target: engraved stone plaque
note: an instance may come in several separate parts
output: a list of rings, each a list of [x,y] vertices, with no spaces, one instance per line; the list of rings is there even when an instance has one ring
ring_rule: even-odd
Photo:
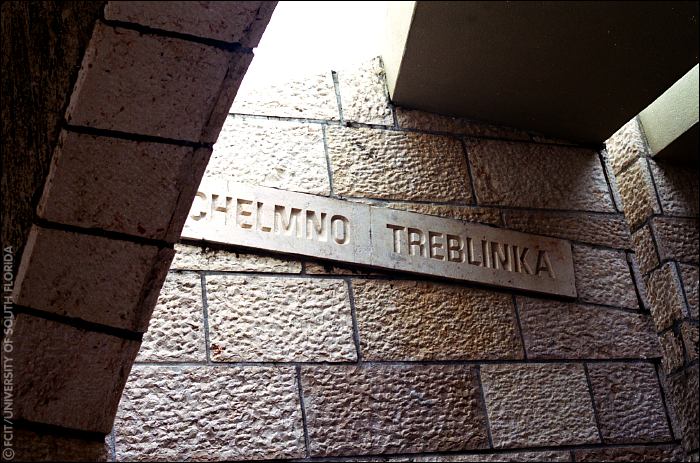
[[[576,296],[571,246],[568,241],[507,230],[450,219],[372,206],[340,200],[224,181],[204,180],[197,193],[182,234],[183,238],[209,241],[387,269],[481,283],[497,286],[572,297]]]

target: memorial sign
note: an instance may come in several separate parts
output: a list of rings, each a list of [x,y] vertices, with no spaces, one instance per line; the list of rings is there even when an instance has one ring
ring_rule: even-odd
[[[565,296],[576,296],[571,244],[564,240],[506,230],[484,225],[317,196],[223,181],[204,180],[197,193],[182,234],[183,238],[230,244],[246,247],[407,272]]]

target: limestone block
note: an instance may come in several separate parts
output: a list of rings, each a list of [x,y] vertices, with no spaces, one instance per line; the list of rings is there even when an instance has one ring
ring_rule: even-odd
[[[581,301],[610,305],[633,309],[639,309],[637,295],[625,253],[620,251],[604,250],[587,246],[575,245],[573,249],[574,264],[577,292]]]
[[[669,165],[664,163],[651,161],[650,165],[656,188],[658,192],[662,210],[665,215],[692,217],[698,217],[700,210],[700,180],[698,170],[693,169],[686,166]]]
[[[654,366],[648,363],[616,363],[614,364],[589,364],[588,369],[601,433],[605,443],[663,442],[672,440],[664,408],[664,404]]]
[[[459,118],[432,113],[423,111],[397,107],[396,114],[399,127],[409,129],[414,129],[432,132],[445,132],[468,136],[492,138],[511,140],[530,140],[530,136],[526,131],[474,121],[463,118]]]
[[[357,361],[350,305],[346,282],[336,279],[280,278],[218,275],[207,277],[207,298],[208,302],[211,358],[215,361],[286,361],[290,362],[309,361]]]
[[[338,83],[344,120],[354,122],[383,125],[393,125],[393,117],[389,101],[384,71],[380,57],[376,57],[371,60],[353,68],[339,71],[338,76]]]
[[[210,151],[165,144],[131,141],[109,137],[86,135],[63,130],[53,157],[51,168],[37,212],[40,217],[50,221],[86,228],[96,228],[149,238],[173,241],[177,239],[185,218],[173,223],[173,211],[183,199],[181,194],[191,178],[184,172],[194,170],[203,171],[209,158]]]
[[[632,237],[633,248],[639,265],[640,272],[646,274],[655,268],[659,263],[659,258],[656,245],[652,236],[652,232],[650,227],[645,225],[633,234]]]
[[[321,195],[330,195],[327,161],[324,150],[322,129],[320,125],[236,117],[229,117],[222,130],[205,173],[205,177],[229,180],[256,185]]]
[[[674,321],[682,319],[684,315],[684,302],[680,282],[677,275],[674,263],[668,263],[651,273],[647,282],[647,291],[650,302],[650,307],[657,331],[662,331],[672,325]]]
[[[698,319],[698,309],[700,304],[699,299],[699,281],[700,279],[698,267],[684,264],[680,264],[681,277],[683,284],[691,317]]]
[[[681,334],[688,358],[689,363],[698,359],[699,332],[698,325],[685,321],[681,327]]]
[[[699,396],[698,365],[694,366],[668,377],[668,386],[669,392],[667,395],[670,399],[671,404],[679,423],[684,447],[687,451],[698,448],[700,433],[698,419],[700,397]]]
[[[117,456],[119,461],[179,461],[252,460],[286,458],[300,458],[304,456],[304,436],[299,398],[294,367],[135,366],[130,376],[121,401],[115,425]]]
[[[636,117],[627,123],[605,142],[609,161],[613,172],[617,175],[621,173],[623,169],[637,159],[648,155],[648,148],[640,125]]]
[[[682,447],[673,445],[666,446],[649,446],[627,447],[620,447],[589,449],[575,450],[573,452],[576,462],[599,462],[603,461],[608,462],[676,462],[683,461],[684,453]]]
[[[472,367],[447,365],[415,366],[365,365],[361,366],[322,366],[302,368],[302,383],[311,456],[351,455],[480,449],[488,446],[485,418],[480,402],[478,380]]]
[[[529,359],[589,359],[622,358],[656,358],[660,356],[659,345],[649,316],[630,313],[619,310],[550,300],[518,297],[517,302],[527,355]]]
[[[443,360],[472,359],[522,359],[523,349],[517,328],[511,295],[461,287],[411,281],[356,280],[352,282],[362,353],[364,360]]]
[[[441,205],[421,203],[407,203],[392,202],[385,203],[388,208],[397,209],[424,214],[456,219],[465,221],[500,226],[504,225],[499,210],[494,208],[473,207],[463,206]],[[376,206],[381,206],[385,204],[373,204]]]
[[[48,431],[36,431],[20,428],[14,428],[11,448],[14,452],[14,461],[46,461],[101,462],[109,461],[109,449],[105,440],[87,440],[67,435],[55,434]],[[11,461],[4,453],[4,461]]]
[[[183,274],[170,272],[167,277],[162,288],[147,331],[144,336],[137,360],[151,362],[156,361],[206,361],[204,331],[201,279],[198,274]]]
[[[333,177],[335,193],[342,196],[359,196],[389,199],[410,200],[472,202],[466,162],[461,144],[457,139],[451,137],[383,130],[329,126],[327,132],[327,142]]]
[[[545,364],[521,365],[482,365],[481,370],[481,378],[494,447],[499,448],[537,446],[572,445],[598,443],[599,439],[583,366],[575,364]]]
[[[67,122],[74,125],[198,142],[205,138],[203,134],[210,129],[210,123],[216,126],[212,141],[218,133],[220,123],[210,119],[223,91],[228,95],[230,89],[222,84],[231,80],[235,89],[253,56],[244,52],[228,52],[221,49],[179,39],[140,33],[132,30],[107,26],[98,22],[83,61],[80,73],[66,113]]]
[[[283,81],[256,82],[250,79],[244,80],[230,109],[230,113],[254,115],[311,119],[335,121],[339,120],[339,110],[331,71],[318,74],[306,75]]]
[[[277,2],[252,1],[224,2],[208,1],[195,3],[184,1],[152,2],[146,1],[132,1],[128,2],[110,1],[105,8],[105,19],[134,23],[153,28],[232,43],[239,43],[247,47],[256,47],[271,16]]]
[[[697,219],[688,219],[661,217],[656,217],[652,219],[652,225],[658,246],[660,259],[672,259],[691,264],[698,265],[699,261],[700,247],[699,243],[700,237],[700,221]]]
[[[646,158],[641,158],[617,176],[617,182],[623,205],[625,216],[631,228],[634,229],[640,225],[653,214],[659,214],[661,211],[656,196],[651,176],[648,169]]]
[[[613,204],[600,160],[597,153],[589,149],[531,143],[519,143],[491,140],[472,140],[467,143],[467,151],[471,165],[478,204],[533,208],[609,212],[614,211]]]
[[[115,240],[102,237],[44,228],[34,226],[30,233],[18,273],[13,297],[16,304],[109,326],[143,332],[146,327],[173,254],[172,249]]]
[[[101,333],[94,332],[20,313],[16,319],[10,340],[13,346],[12,356],[13,374],[13,394],[15,413],[13,418],[62,427],[106,434],[110,432],[123,387],[131,365],[138,351],[140,342]]]
[[[301,262],[294,260],[263,255],[233,252],[223,249],[182,244],[175,244],[175,256],[171,265],[171,270],[195,270],[245,272],[297,273],[301,273]]]
[[[508,210],[504,212],[505,223],[508,228],[526,232],[556,237],[591,244],[623,249],[630,249],[630,236],[628,228],[623,216],[619,215],[608,215],[584,213],[569,213],[542,211]]]

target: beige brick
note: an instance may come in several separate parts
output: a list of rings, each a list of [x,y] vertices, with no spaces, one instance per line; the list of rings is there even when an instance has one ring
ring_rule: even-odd
[[[586,246],[576,245],[573,248],[574,265],[577,291],[581,301],[595,303],[604,304],[634,309],[639,309],[638,299],[629,266],[624,252],[620,251],[605,250]]]
[[[304,434],[294,367],[177,367],[135,366],[130,376],[121,401],[115,426],[117,456],[119,461],[236,460],[251,460],[285,458],[299,458],[304,456]]]
[[[661,331],[672,325],[674,321],[682,319],[684,315],[684,304],[682,291],[675,267],[674,263],[668,263],[651,273],[647,282],[647,291],[650,302],[650,307],[657,331]]]
[[[488,447],[485,417],[480,405],[478,380],[473,369],[465,366],[442,365],[422,366],[374,366],[334,366],[302,367],[302,381],[311,456],[351,455],[462,450]]]
[[[499,448],[589,444],[599,442],[590,396],[583,367],[575,364],[542,364],[524,365],[482,365],[481,370],[481,378],[494,447]]]
[[[341,99],[342,110],[345,121],[384,125],[393,125],[393,117],[389,102],[384,71],[380,57],[376,57],[371,60],[349,69],[338,71],[338,82]]]
[[[625,447],[601,448],[576,450],[572,451],[576,462],[675,462],[683,461],[684,455],[682,447],[673,445],[666,446],[647,446]]]
[[[357,361],[356,348],[354,343],[350,303],[346,283],[337,279],[282,278],[235,276],[208,276],[206,280],[209,320],[211,358],[216,361]]]
[[[651,176],[649,172],[646,159],[643,158],[638,160],[623,172],[617,176],[617,183],[622,201],[626,219],[632,229],[637,227],[653,214],[657,214],[661,212],[654,189]]]
[[[359,330],[362,356],[366,360],[444,360],[467,359],[522,359],[523,349],[517,329],[512,299],[510,295],[481,290],[438,284],[408,281],[355,280],[352,284]]]
[[[663,400],[654,366],[648,363],[589,364],[588,369],[594,397],[600,431],[605,443],[663,442],[672,440],[665,413]]]
[[[674,333],[672,329],[659,336],[662,355],[662,365],[664,372],[668,374],[684,365],[684,356],[681,338]]]
[[[644,157],[648,155],[648,150],[644,135],[636,117],[627,123],[605,142],[609,161],[613,172],[617,175],[628,165],[640,157]]]
[[[698,319],[698,309],[700,304],[699,299],[699,281],[700,279],[698,267],[684,264],[680,264],[679,266],[684,289],[691,317]]]
[[[591,244],[623,249],[629,249],[631,245],[629,230],[623,216],[619,215],[606,215],[583,213],[570,213],[539,211],[508,210],[504,212],[505,223],[508,228],[525,232],[556,237]]]
[[[465,221],[499,226],[503,225],[499,209],[477,207],[444,205],[440,205],[421,203],[402,203],[392,202],[385,205],[393,209],[397,209],[424,214],[456,219]],[[374,206],[382,206],[385,204],[374,204]]]
[[[659,249],[659,254],[661,259],[672,259],[691,264],[698,265],[699,261],[700,247],[699,243],[700,237],[700,221],[697,219],[688,219],[661,217],[656,217],[652,219],[652,225]]]
[[[223,179],[238,182],[321,195],[330,195],[327,161],[324,150],[322,127],[317,124],[303,124],[294,122],[265,120],[239,117],[229,117],[214,148],[211,160],[205,172],[205,177]]]
[[[137,361],[206,361],[204,331],[201,279],[199,275],[191,273],[187,274],[169,273],[165,281],[149,324],[148,331],[144,334]]]
[[[690,168],[686,166],[672,165],[661,162],[654,162],[653,159],[650,163],[651,170],[664,214],[668,215],[690,217],[698,217],[700,210],[700,180],[698,170]]]
[[[489,140],[471,140],[467,147],[469,159],[471,163],[477,200],[480,205],[496,205],[518,207],[606,212],[612,212],[614,209],[598,154],[593,150],[579,148],[531,143],[519,143]]]
[[[33,227],[30,233],[19,270],[15,286],[14,303],[57,314],[134,331],[145,331],[161,285],[172,257],[173,250],[94,236],[37,227]]]
[[[698,325],[685,321],[681,327],[681,333],[689,363],[698,359],[698,354],[699,334]]]
[[[195,270],[245,272],[301,273],[301,261],[262,255],[240,253],[214,247],[203,248],[198,246],[183,244],[175,244],[176,253],[170,268],[174,270]]]
[[[518,297],[517,301],[520,312],[520,318],[528,359],[594,359],[617,358],[656,358],[660,356],[658,341],[652,326],[652,322],[648,316],[629,313],[620,310],[548,300]]]
[[[232,113],[243,114],[313,119],[338,121],[339,117],[339,110],[332,76],[330,71],[318,74],[308,75],[282,81],[255,81],[251,79],[244,80],[230,109]]]
[[[342,196],[362,196],[387,199],[472,202],[465,158],[460,141],[452,137],[360,128],[349,128],[328,126],[327,141],[332,170],[335,193]]]
[[[232,43],[238,43],[251,48],[257,46],[277,2],[248,1],[234,2],[220,2],[208,1],[195,3],[182,1],[154,2],[141,1],[109,2],[105,8],[105,19],[134,23],[153,28]]]
[[[671,405],[679,425],[684,447],[687,451],[698,448],[700,434],[698,420],[700,399],[699,394],[698,365],[677,373],[668,377],[668,387],[669,391],[667,395],[670,399]]]
[[[428,112],[397,107],[396,112],[399,127],[404,128],[421,130],[425,131],[444,132],[477,137],[483,137],[513,140],[530,140],[530,136],[526,131],[505,127],[493,125],[461,118],[452,117]]]
[[[163,144],[131,141],[121,139],[80,134],[63,130],[61,134],[53,159],[52,165],[38,209],[39,216],[50,221],[86,228],[96,228],[149,238],[174,241],[178,238],[184,221],[184,215],[174,222],[173,211],[183,199],[183,191],[191,178],[188,172],[197,171],[201,177],[211,151]]]
[[[98,23],[84,58],[81,69],[65,118],[70,124],[198,142],[203,139],[203,134],[211,129],[210,121],[218,135],[219,121],[209,120],[223,90],[227,74],[235,73],[234,82],[242,76],[252,58],[251,54],[231,52],[184,40],[140,33],[132,30],[111,27]]]
[[[13,419],[29,421],[86,431],[104,433],[110,432],[126,376],[139,348],[139,342],[77,328],[24,314],[18,314],[10,338],[12,346],[13,384],[14,414]]]
[[[655,268],[659,263],[659,259],[656,246],[653,239],[651,229],[649,226],[645,225],[632,235],[632,242],[633,246],[639,266],[640,272],[646,274]]]
[[[44,461],[103,462],[110,461],[108,446],[104,439],[87,440],[68,435],[54,434],[45,430],[34,431],[29,429],[13,428],[12,445],[7,447],[14,450],[14,461]],[[3,454],[3,461],[12,461]]]

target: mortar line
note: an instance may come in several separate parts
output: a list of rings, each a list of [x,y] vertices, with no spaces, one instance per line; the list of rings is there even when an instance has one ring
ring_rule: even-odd
[[[329,181],[330,197],[335,197],[333,179],[332,169],[329,152],[327,140],[327,126],[322,124],[322,136],[325,158],[327,166],[327,172]]]
[[[34,226],[48,230],[54,230],[79,234],[119,241],[123,241],[136,244],[160,248],[174,249],[174,243],[159,239],[148,238],[140,236],[132,235],[126,233],[106,230],[99,228],[87,228],[73,225],[69,225],[50,221],[43,219],[36,219],[33,223]]]
[[[661,378],[660,369],[660,365],[655,364],[654,367],[655,375],[657,380],[657,384],[659,388],[661,398],[665,416],[667,424],[671,438],[676,438],[676,431],[673,425],[669,408],[666,398],[665,389]]]
[[[645,163],[649,177],[651,182],[655,200],[656,199],[661,215],[665,216],[663,205],[660,196],[653,172],[651,167],[651,163],[650,158],[644,158]]]
[[[605,444],[605,439],[604,439],[601,431],[600,420],[596,404],[594,392],[592,387],[592,383],[590,379],[590,375],[588,370],[587,363],[584,362],[583,365],[584,372],[591,401],[596,427],[601,444]]]
[[[68,131],[80,134],[89,135],[100,137],[123,139],[129,141],[155,143],[172,145],[197,149],[206,148],[208,149],[213,147],[213,143],[207,143],[195,142],[187,140],[150,135],[107,129],[84,126],[73,125],[63,121],[62,128]]]
[[[631,257],[634,253],[627,251],[625,251],[626,260],[628,267],[634,286],[637,298],[639,308],[645,313],[650,313],[649,310],[644,303],[641,290],[639,287],[640,284],[645,284],[642,282],[638,282],[638,281]]]
[[[298,392],[302,417],[302,422],[304,435],[305,445],[305,458],[310,458],[310,442],[308,432],[307,420],[304,403],[304,399],[303,388],[301,378],[301,366],[297,364],[295,367],[296,372],[296,376],[298,388]]]
[[[615,196],[610,178],[609,167],[606,156],[603,155],[603,151],[598,151],[598,156],[604,176],[610,197],[612,203],[614,208],[617,212],[622,212],[618,206]]]
[[[471,163],[469,158],[469,154],[466,141],[464,137],[460,137],[460,145],[461,145],[467,169],[468,179],[470,183],[470,188],[472,195],[472,204],[476,207],[479,203],[478,198],[475,186],[474,177],[472,172],[472,168]]]
[[[359,332],[359,326],[357,320],[355,301],[354,297],[354,293],[351,282],[351,278],[345,278],[345,282],[347,287],[348,293],[351,312],[351,316],[353,327],[353,339],[356,347],[357,363],[361,363],[362,361]]]
[[[690,315],[691,311],[690,310],[690,304],[688,299],[684,281],[682,276],[682,272],[680,266],[680,265],[677,261],[673,261],[676,271],[676,275],[678,279],[678,283],[680,283],[681,291],[686,310],[685,309],[686,314]]]
[[[527,353],[526,348],[523,331],[521,323],[517,301],[517,297],[513,293],[512,297],[512,301],[514,309],[514,312],[521,342],[523,351],[523,359],[527,362]]]
[[[208,309],[208,299],[206,289],[206,273],[203,271],[200,272],[201,293],[202,299],[203,322],[205,349],[206,365],[212,365],[210,350],[210,337],[209,332]]]
[[[331,74],[333,82],[335,95],[338,108],[339,117],[340,125],[345,125],[345,120],[343,112],[342,102],[340,90],[339,85],[338,73],[335,71],[331,71]]]
[[[481,378],[480,365],[477,365],[474,369],[479,388],[479,398],[484,414],[485,425],[487,433],[487,438],[489,446],[492,450],[494,447],[493,440],[491,430],[491,425],[485,398],[485,394],[482,380]]]

